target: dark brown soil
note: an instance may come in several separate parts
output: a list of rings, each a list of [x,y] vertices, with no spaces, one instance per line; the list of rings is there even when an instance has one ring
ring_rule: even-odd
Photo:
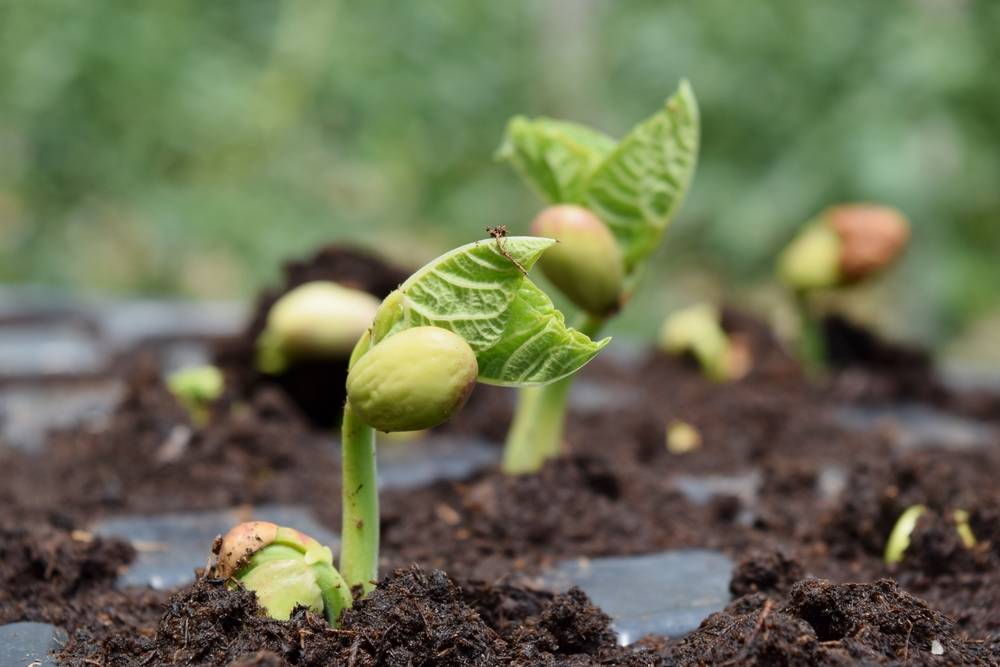
[[[126,628],[96,644],[75,639],[63,656],[74,665],[83,644],[97,664],[116,665],[419,665],[609,665],[804,664],[827,665],[866,664],[990,664],[996,656],[993,646],[966,640],[952,621],[885,578],[870,584],[837,584],[812,578],[795,583],[786,594],[751,593],[735,600],[727,609],[706,619],[699,629],[679,641],[650,637],[629,648],[617,646],[609,620],[578,588],[556,595],[472,581],[460,586],[442,572],[409,567],[384,578],[374,593],[345,612],[338,629],[331,628],[323,619],[301,608],[288,622],[273,621],[262,614],[252,593],[227,589],[222,580],[204,579],[170,597],[153,633],[145,634],[145,627]]]
[[[71,531],[100,516],[281,502],[308,506],[332,530],[339,526],[339,468],[328,441],[315,432],[281,385],[255,377],[246,364],[248,349],[221,355],[238,387],[215,406],[210,424],[195,429],[161,384],[158,369],[147,360],[133,365],[126,398],[107,426],[98,431],[73,430],[53,435],[44,453],[31,455],[0,449],[0,506],[11,519],[4,531],[0,620],[53,620],[72,633],[65,657],[71,664],[358,664],[652,664],[998,664],[1000,658],[1000,493],[994,481],[1000,469],[1000,441],[974,449],[898,450],[885,433],[845,430],[832,411],[846,402],[907,399],[970,415],[989,403],[949,393],[936,381],[934,391],[914,391],[908,384],[933,375],[929,366],[881,363],[882,355],[855,351],[838,358],[846,370],[827,384],[811,386],[765,325],[730,311],[724,324],[753,350],[754,370],[739,382],[722,385],[705,382],[692,363],[650,352],[633,367],[600,358],[585,369],[580,379],[624,400],[571,414],[566,435],[573,452],[534,475],[510,478],[488,469],[466,480],[382,493],[384,572],[405,567],[347,615],[337,632],[304,612],[285,624],[258,616],[251,597],[207,580],[177,592],[168,604],[160,593],[111,589],[113,574],[130,556],[118,542],[74,540]],[[683,640],[648,639],[626,650],[615,646],[604,616],[577,593],[555,596],[530,590],[535,572],[552,561],[585,556],[636,554],[685,546],[719,548],[742,562],[732,580],[733,604]],[[289,267],[288,286],[317,277],[359,276],[357,284],[383,294],[401,277],[344,251],[327,249],[309,266]],[[511,392],[482,386],[448,431],[500,441],[510,420]],[[917,502],[929,506],[902,564],[887,568],[880,559],[886,538],[901,510]],[[699,505],[680,492],[679,478],[756,475],[756,493],[726,493]],[[699,429],[702,446],[686,455],[672,455],[665,446],[666,424],[682,419]],[[955,508],[968,510],[978,544],[972,551],[961,545],[950,519]],[[821,492],[831,470],[842,475],[845,487],[838,496]],[[325,401],[319,423],[329,422],[339,399]],[[929,654],[935,639],[945,655]],[[327,262],[327,274],[311,273]]]

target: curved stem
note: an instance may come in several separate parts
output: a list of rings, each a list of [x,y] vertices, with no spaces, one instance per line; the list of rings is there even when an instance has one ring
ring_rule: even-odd
[[[505,445],[502,466],[503,471],[508,474],[524,474],[538,471],[547,459],[558,457],[561,449],[567,401],[574,374],[551,384],[537,387],[527,387],[519,390],[518,402]],[[604,325],[606,319],[587,315],[576,328],[590,337],[594,337]]]
[[[342,453],[343,501],[340,560],[339,570],[349,587],[360,585],[366,594],[373,589],[378,576],[379,527],[379,507],[378,503],[374,429],[363,422],[355,415],[348,400],[344,407],[342,433]]]

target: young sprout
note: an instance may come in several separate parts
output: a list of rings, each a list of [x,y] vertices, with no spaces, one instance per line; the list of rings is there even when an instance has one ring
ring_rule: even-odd
[[[889,564],[894,564],[902,561],[904,554],[910,543],[910,538],[920,518],[928,509],[922,505],[915,505],[908,508],[902,513],[891,531],[884,553],[884,563]]]
[[[969,512],[965,510],[959,509],[954,511],[952,516],[956,526],[956,531],[963,545],[967,549],[971,549],[975,547],[977,543],[975,536],[971,529]]]
[[[827,209],[816,219],[810,221],[785,249],[778,259],[778,277],[795,295],[800,317],[800,344],[802,359],[809,369],[816,370],[825,367],[825,347],[819,325],[809,305],[809,295],[819,290],[845,287],[867,280],[891,265],[907,245],[910,233],[907,218],[893,208],[871,204],[846,204]]]
[[[339,568],[334,569],[329,551],[297,532],[260,522],[237,527],[219,546],[220,575],[233,576],[255,592],[270,615],[285,618],[297,604],[324,611],[332,623],[351,600],[349,591],[356,586],[368,593],[378,577],[379,520],[374,429],[394,432],[430,428],[447,420],[463,405],[475,381],[508,386],[544,385],[568,377],[593,358],[611,339],[596,342],[567,325],[546,294],[526,278],[526,274],[555,240],[531,237],[494,238],[465,245],[437,258],[413,274],[381,303],[370,325],[361,333],[350,357],[342,429],[342,523]]]
[[[205,365],[181,369],[172,373],[167,379],[167,386],[169,390],[188,413],[192,423],[198,426],[204,426],[210,418],[209,406],[222,395],[224,387],[224,380],[222,372],[215,366]]]
[[[257,367],[263,373],[280,374],[296,361],[315,359],[345,359],[350,355],[355,343],[370,325],[379,306],[379,300],[370,294],[327,281],[314,281],[296,287],[278,299],[269,311],[264,329],[257,341]]]
[[[749,360],[746,352],[741,346],[734,344],[721,325],[721,314],[715,306],[705,303],[687,307],[672,314],[663,322],[659,334],[659,347],[670,355],[691,354],[697,361],[704,375],[714,381],[723,382],[738,379],[749,370]]]
[[[665,230],[680,207],[693,176],[699,143],[699,120],[696,100],[688,84],[684,82],[659,112],[637,125],[619,141],[582,125],[545,118],[531,119],[516,117],[509,123],[497,157],[508,161],[550,205],[539,214],[532,225],[532,233],[558,240],[559,244],[541,262],[544,274],[581,310],[577,329],[594,337],[630,297],[652,252],[657,248]],[[561,450],[567,399],[572,380],[568,379],[539,388],[522,389],[505,447],[503,463],[504,471],[514,474],[534,472]]]
[[[928,511],[924,505],[915,505],[908,508],[902,513],[891,531],[884,553],[884,561],[888,564],[893,564],[901,562],[910,544],[910,538],[920,518]],[[952,512],[952,519],[955,525],[955,529],[963,545],[967,550],[975,547],[977,542],[969,524],[969,513],[965,510],[959,509]]]
[[[333,565],[332,551],[314,539],[294,529],[262,521],[254,521],[237,525],[212,547],[217,559],[214,571],[215,576],[238,583],[255,593],[259,603],[271,617],[280,620],[287,620],[294,609],[301,606],[324,615],[331,624],[336,624],[343,609],[350,606],[352,601],[350,589]]]
[[[565,379],[589,361],[610,339],[594,342],[587,335],[566,326],[562,315],[546,295],[525,276],[554,240],[531,237],[505,237],[498,233],[494,238],[466,245],[438,258],[412,275],[382,303],[369,330],[359,340],[350,359],[342,429],[343,511],[340,570],[348,584],[370,590],[377,576],[379,524],[374,447],[374,429],[390,432],[431,428],[449,419],[464,403],[476,381],[507,386],[539,386]]]

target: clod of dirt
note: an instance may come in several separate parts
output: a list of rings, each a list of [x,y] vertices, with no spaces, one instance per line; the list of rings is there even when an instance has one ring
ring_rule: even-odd
[[[753,594],[736,600],[724,611],[709,617],[698,630],[666,649],[670,657],[666,664],[813,665],[889,664],[935,665],[942,664],[988,664],[996,658],[987,645],[963,640],[962,634],[950,619],[932,610],[922,601],[900,590],[892,580],[882,580],[869,584],[834,584],[825,580],[807,579],[793,586],[785,603],[779,603],[760,594]]]
[[[96,589],[106,588],[116,577],[119,569],[132,559],[134,552],[129,545],[118,540],[97,537],[81,531],[62,530],[38,521],[28,524],[7,519],[0,526],[0,624],[22,620],[43,621],[59,625],[71,618],[70,603],[78,596],[83,597]]]
[[[767,552],[757,552],[742,560],[737,566],[730,583],[730,592],[736,597],[758,592],[768,594],[784,595],[793,584],[804,576],[803,569],[799,563],[781,551],[775,550]]]
[[[360,667],[379,664],[438,664],[442,665],[497,664],[506,647],[499,637],[462,598],[460,589],[441,571],[424,572],[416,567],[397,572],[381,584],[373,594],[344,613],[341,628],[352,637],[343,657]]]

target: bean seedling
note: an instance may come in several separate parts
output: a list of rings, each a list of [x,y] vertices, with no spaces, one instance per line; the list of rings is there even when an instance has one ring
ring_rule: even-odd
[[[192,423],[196,426],[204,426],[210,419],[210,405],[221,396],[224,388],[224,378],[222,372],[217,367],[209,365],[184,368],[176,371],[167,378],[167,386],[169,390],[187,412]]]
[[[695,170],[699,140],[698,106],[690,86],[684,81],[660,111],[637,125],[619,141],[583,125],[551,119],[515,117],[509,123],[497,157],[508,161],[551,206],[539,213],[532,226],[532,233],[558,240],[560,244],[539,261],[544,274],[581,311],[576,328],[592,337],[624,306],[636,287],[649,258],[684,199]],[[508,474],[536,472],[547,459],[557,456],[561,448],[570,378],[539,388],[522,388],[504,452],[503,467]]]
[[[378,575],[379,523],[375,453],[375,429],[390,432],[430,428],[446,421],[461,407],[476,382],[516,387],[542,385],[566,378],[588,362],[611,340],[592,341],[587,335],[566,326],[563,317],[544,292],[527,279],[526,274],[555,240],[531,237],[503,237],[502,247],[495,238],[468,244],[439,257],[416,272],[385,299],[356,344],[350,358],[342,430],[343,509],[339,568],[333,570],[332,559],[297,532],[266,525],[262,540],[246,538],[246,528],[230,540],[237,547],[221,549],[221,557],[240,559],[223,570],[251,589],[265,592],[264,605],[270,613],[285,613],[289,602],[274,579],[292,575],[299,602],[316,610],[323,596],[325,613],[332,619],[350,602],[350,589],[371,590]],[[323,581],[309,582],[322,574]]]
[[[889,266],[906,247],[910,234],[907,220],[897,209],[871,204],[848,204],[829,208],[807,224],[784,250],[778,260],[778,278],[793,293],[800,320],[799,345],[801,359],[808,370],[815,372],[826,367],[826,349],[820,322],[811,303],[811,296],[819,291],[850,286],[869,279]]]
[[[910,539],[920,519],[929,511],[925,505],[913,505],[903,511],[893,527],[887,542],[883,557],[884,562],[889,565],[901,562],[910,544]],[[952,512],[952,519],[957,534],[964,547],[968,549],[974,548],[977,543],[969,522],[969,513],[965,510],[959,509]]]
[[[658,342],[661,349],[671,355],[691,355],[698,363],[704,375],[713,381],[724,382],[740,378],[748,371],[750,363],[749,352],[745,347],[734,342],[721,325],[721,314],[715,306],[704,302],[680,310],[667,317],[661,326]]]
[[[280,375],[291,365],[300,361],[322,359],[347,359],[356,341],[367,329],[379,306],[379,300],[368,293],[327,281],[314,281],[299,286],[284,294],[269,310],[265,327],[257,341],[256,366],[262,373]]]

